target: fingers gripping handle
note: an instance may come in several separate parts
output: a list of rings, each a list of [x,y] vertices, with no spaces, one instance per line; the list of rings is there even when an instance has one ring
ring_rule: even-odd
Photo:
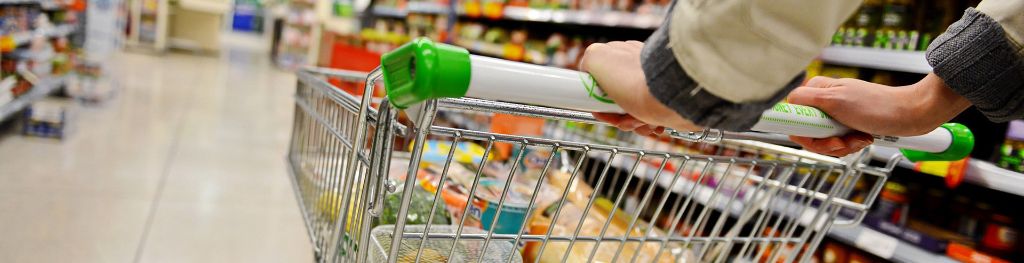
[[[912,161],[925,161],[929,160],[942,161],[960,160],[968,156],[973,149],[974,141],[973,135],[967,127],[956,123],[947,123],[924,135],[904,137],[874,135],[874,145],[899,148],[906,158]],[[822,111],[813,107],[783,103],[778,103],[772,108],[764,112],[759,120],[751,129],[755,131],[818,138],[824,138],[843,135],[849,133],[850,129],[832,118]]]
[[[545,106],[591,112],[625,112],[606,97],[589,74],[572,70],[541,66],[471,55],[464,49],[420,38],[382,56],[381,68],[388,97],[395,106],[403,109],[429,99],[451,97],[467,97]],[[925,135],[908,137],[876,136],[874,144],[901,148],[905,156],[913,161],[928,160],[958,160],[967,156],[973,148],[973,136],[968,128],[958,124],[947,124]],[[824,138],[846,134],[851,130],[814,107],[780,103],[764,113],[751,130],[757,131],[817,138]]]

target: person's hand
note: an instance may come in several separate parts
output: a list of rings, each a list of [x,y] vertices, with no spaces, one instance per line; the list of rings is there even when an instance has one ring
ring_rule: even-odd
[[[648,90],[644,73],[641,67],[641,53],[644,43],[636,41],[600,43],[589,45],[583,55],[580,64],[580,69],[591,74],[608,97],[629,114],[593,113],[596,119],[607,122],[623,130],[649,135],[663,132],[665,126],[680,131],[696,131],[701,129],[656,99]]]
[[[836,79],[825,77],[815,77],[808,81],[806,86],[797,88],[789,94],[788,103],[810,106],[820,109],[841,123],[857,131],[840,137],[818,139],[790,136],[791,140],[801,145],[809,151],[835,156],[843,156],[857,151],[871,144],[873,140],[869,134],[899,136],[913,136],[927,133],[951,119],[970,106],[970,102],[947,87],[939,77],[933,74],[929,74],[919,82],[909,86],[897,87],[882,85],[854,79]]]

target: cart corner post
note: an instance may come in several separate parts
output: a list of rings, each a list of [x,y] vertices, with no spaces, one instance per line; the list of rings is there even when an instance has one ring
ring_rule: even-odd
[[[440,43],[436,43],[426,38],[419,38],[381,56],[381,64],[385,88],[388,97],[397,108],[405,109],[413,105],[430,99],[448,97],[464,97],[469,88],[471,69],[471,65],[469,52],[463,48]]]

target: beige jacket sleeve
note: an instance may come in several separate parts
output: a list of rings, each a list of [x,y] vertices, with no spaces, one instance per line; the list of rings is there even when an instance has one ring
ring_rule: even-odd
[[[1024,0],[987,0],[981,2],[976,9],[981,12],[987,15],[1000,24],[1008,36],[1018,44],[1024,44]]]
[[[808,64],[828,43],[835,31],[857,8],[861,1],[853,0],[678,0],[671,14],[668,46],[683,69],[704,91],[730,102],[739,103],[768,100],[781,90],[806,68]]]

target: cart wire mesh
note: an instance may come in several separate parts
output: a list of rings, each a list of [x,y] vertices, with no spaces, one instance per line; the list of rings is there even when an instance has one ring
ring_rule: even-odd
[[[617,130],[594,121],[587,113],[465,98],[432,100],[399,112],[385,99],[373,98],[379,74],[323,69],[306,69],[298,72],[294,125],[288,157],[293,185],[318,262],[806,262],[831,226],[858,224],[878,194],[895,161],[880,167],[869,166],[863,157],[841,160],[763,142],[726,140],[715,144],[691,142],[667,137],[643,136]],[[516,117],[539,125],[523,128]],[[514,127],[502,132],[492,131],[496,125]]]

